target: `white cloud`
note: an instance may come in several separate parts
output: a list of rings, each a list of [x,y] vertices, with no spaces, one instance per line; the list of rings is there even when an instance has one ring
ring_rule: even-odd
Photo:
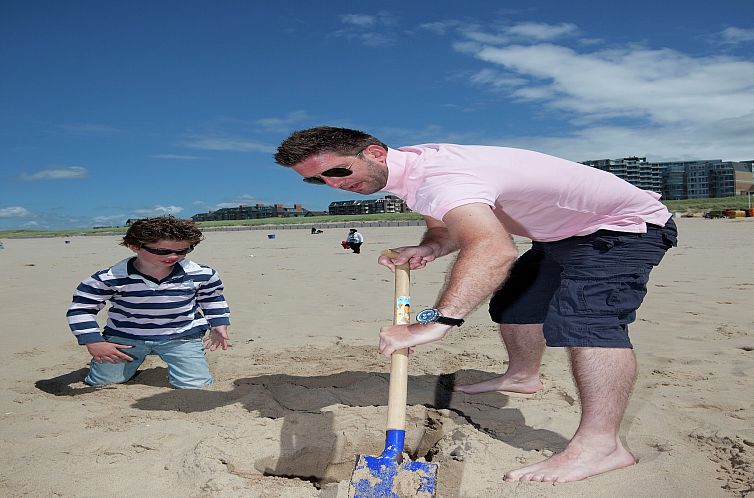
[[[393,45],[398,34],[395,29],[398,23],[395,17],[392,14],[382,11],[376,14],[344,14],[339,17],[344,28],[334,31],[333,36],[346,38],[350,40],[354,40],[364,45],[372,47],[377,47]]]
[[[274,153],[275,147],[257,142],[246,140],[241,138],[233,137],[205,136],[207,137],[195,136],[182,143],[187,147],[206,150],[222,151],[255,152]]]
[[[439,35],[443,35],[459,26],[459,22],[450,20],[452,21],[442,21],[419,24],[419,28],[422,29],[427,30]]]
[[[151,208],[138,209],[133,212],[136,216],[145,217],[152,217],[170,215],[177,215],[183,211],[183,207],[173,206],[164,206],[158,205]]]
[[[594,126],[575,131],[571,134],[560,136],[545,136],[509,137],[488,141],[494,144],[535,150],[575,161],[581,161],[595,159],[614,159],[631,156],[647,157],[648,161],[670,161],[711,159],[734,160],[750,160],[754,157],[750,140],[744,137],[727,141],[722,148],[717,140],[711,140],[705,131],[689,129],[680,131],[671,127],[643,127],[631,128],[624,126]]]
[[[127,218],[127,216],[120,214],[116,215],[104,216],[98,216],[93,218],[92,220],[95,224],[100,225],[109,225],[115,223],[119,225],[123,223]]]
[[[271,118],[264,118],[256,120],[256,124],[269,131],[282,132],[287,131],[294,127],[298,124],[306,121],[310,119],[310,115],[305,111],[293,111],[283,117]]]
[[[504,28],[504,32],[509,35],[541,41],[551,40],[565,36],[577,34],[579,30],[576,25],[569,23],[563,23],[555,25],[543,23],[530,22],[526,22]]]
[[[497,65],[528,80],[526,89],[512,94],[523,99],[539,101],[547,106],[595,119],[618,116],[645,117],[655,123],[704,123],[740,117],[754,110],[754,62],[723,56],[693,57],[668,49],[653,50],[647,49],[606,50],[588,53],[579,53],[569,48],[548,44],[530,46],[484,47],[475,54],[479,59]]]
[[[178,160],[198,160],[207,159],[206,157],[202,156],[185,155],[171,154],[156,154],[148,157],[159,159]]]
[[[569,23],[553,24],[527,22],[504,26],[492,32],[485,31],[481,26],[450,21],[440,23],[427,23],[419,27],[439,34],[443,34],[453,28],[457,30],[465,40],[475,43],[491,45],[503,45],[515,42],[520,43],[532,42],[539,43],[578,34],[580,29],[574,24]]]
[[[262,204],[268,204],[267,202],[255,196],[248,194],[244,194],[229,201],[216,204],[212,209],[214,210],[224,208],[233,207],[237,207],[240,205],[254,205],[259,203]]]
[[[10,218],[27,217],[33,215],[30,211],[23,207],[19,206],[11,206],[4,208],[0,208],[0,218]]]
[[[527,79],[514,76],[507,72],[500,71],[490,68],[485,68],[472,75],[470,79],[474,83],[489,86],[496,88],[505,88],[521,86],[527,83]]]
[[[754,29],[745,29],[733,27],[727,27],[721,34],[724,43],[731,44],[736,44],[754,41]]]
[[[340,16],[341,22],[347,24],[363,27],[372,26],[378,23],[377,17],[373,15],[357,14],[346,14]]]
[[[532,105],[540,111],[548,111],[553,119],[567,119],[573,130],[562,137],[524,138],[519,141],[548,153],[559,153],[575,160],[620,156],[613,151],[624,150],[626,155],[654,155],[663,159],[688,158],[751,160],[754,154],[754,59],[720,55],[694,56],[670,49],[654,49],[638,46],[598,50],[578,49],[550,43],[498,45],[494,34],[486,44],[480,32],[471,32],[467,38],[454,44],[457,51],[470,55],[489,65],[469,77],[471,83],[506,93],[515,101]]]
[[[27,181],[60,180],[63,179],[74,179],[85,178],[87,175],[87,169],[79,166],[71,166],[71,167],[47,169],[31,174],[22,173],[19,177],[20,180]]]

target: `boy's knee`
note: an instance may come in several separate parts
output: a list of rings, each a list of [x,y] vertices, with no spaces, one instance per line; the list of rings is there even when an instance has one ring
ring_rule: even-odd
[[[125,383],[131,379],[119,378],[106,378],[97,376],[93,376],[91,371],[84,380],[84,383],[90,386],[96,387],[97,386],[103,386],[121,384]]]
[[[177,389],[201,389],[213,385],[213,379],[210,375],[209,378],[203,378],[187,380],[185,379],[178,380],[174,379],[170,379],[171,386]]]

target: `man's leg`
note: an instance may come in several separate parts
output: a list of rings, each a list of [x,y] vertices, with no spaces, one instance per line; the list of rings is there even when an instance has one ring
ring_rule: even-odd
[[[635,458],[623,446],[618,435],[636,374],[636,362],[629,338],[627,325],[635,320],[636,312],[645,297],[650,270],[659,264],[666,251],[676,243],[676,228],[670,219],[664,228],[649,225],[646,235],[601,231],[585,237],[577,237],[547,244],[544,248],[547,254],[563,266],[561,284],[552,301],[543,328],[549,347],[567,347],[581,404],[581,421],[576,433],[563,451],[542,462],[509,472],[504,476],[507,481],[532,481],[563,482],[574,481],[635,464]]]
[[[509,360],[506,373],[488,380],[472,384],[454,386],[454,390],[468,394],[476,394],[486,392],[502,391],[531,394],[544,388],[539,376],[541,362],[545,346],[545,341],[542,330],[542,324],[500,324],[500,334],[508,353]]]
[[[636,375],[636,363],[633,350],[626,348],[569,348],[572,370],[579,393],[582,407],[581,421],[576,433],[563,452],[557,454],[544,461],[505,474],[505,481],[567,482],[579,480],[609,471],[633,465],[636,459],[623,446],[618,436],[619,429]]]

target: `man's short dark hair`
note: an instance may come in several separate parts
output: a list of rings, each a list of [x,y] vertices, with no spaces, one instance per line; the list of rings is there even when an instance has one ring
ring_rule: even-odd
[[[201,230],[192,220],[182,219],[178,219],[172,216],[163,216],[159,217],[139,219],[132,223],[120,244],[126,246],[130,245],[141,247],[145,244],[154,243],[161,240],[169,240],[174,241],[187,242],[193,247],[199,244],[203,237]]]
[[[321,126],[294,132],[280,144],[274,157],[278,164],[289,167],[299,163],[314,155],[322,153],[332,153],[343,156],[354,156],[370,145],[379,145],[387,150],[388,146],[376,138],[364,132],[351,129],[326,126]]]

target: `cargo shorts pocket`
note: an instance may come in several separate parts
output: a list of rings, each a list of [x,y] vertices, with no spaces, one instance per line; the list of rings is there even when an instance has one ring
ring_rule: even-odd
[[[561,315],[623,315],[634,312],[641,304],[647,292],[646,284],[648,279],[648,273],[635,273],[615,276],[608,279],[592,280],[578,280],[564,278],[557,294],[558,309]]]

